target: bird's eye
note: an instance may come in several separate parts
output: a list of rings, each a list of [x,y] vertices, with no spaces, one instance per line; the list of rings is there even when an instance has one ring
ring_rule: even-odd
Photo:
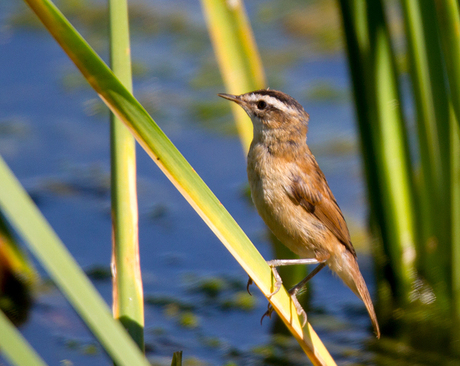
[[[261,110],[265,109],[267,107],[267,103],[265,101],[261,100],[259,102],[258,100],[257,107],[260,111]]]

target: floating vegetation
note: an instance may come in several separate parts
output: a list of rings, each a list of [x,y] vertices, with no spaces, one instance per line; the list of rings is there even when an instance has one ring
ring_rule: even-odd
[[[170,307],[171,311],[177,312],[180,311],[191,311],[196,309],[196,305],[194,303],[180,300],[175,297],[170,296],[154,295],[146,295],[145,298],[145,304],[150,305],[164,307]],[[176,310],[173,309],[178,309]]]
[[[349,90],[341,89],[335,86],[331,81],[325,80],[318,80],[313,84],[309,87],[306,98],[310,101],[315,102],[341,103],[345,102],[349,102]]]
[[[214,299],[221,295],[221,294],[225,289],[227,287],[227,283],[221,278],[217,277],[213,277],[213,278],[206,279],[200,280],[196,286],[191,290],[194,291],[199,292],[205,295],[206,297]]]
[[[95,265],[85,271],[86,274],[91,280],[96,281],[108,281],[112,279],[112,274],[110,268],[110,267],[103,266],[99,265]]]
[[[100,352],[99,346],[91,341],[85,340],[86,339],[73,338],[69,338],[64,340],[64,345],[67,349],[79,352],[79,353],[90,356],[94,356],[99,354]]]
[[[294,11],[288,12],[283,18],[282,23],[286,32],[297,37],[305,37],[311,41],[310,47],[317,51],[324,53],[336,53],[342,49],[342,44],[343,36],[336,5],[336,2],[330,0],[326,1],[312,1],[300,6]]]
[[[0,138],[9,138],[13,137],[20,138],[27,136],[30,132],[30,126],[29,122],[26,117],[14,116],[10,116],[12,117],[1,119],[0,122]]]
[[[97,163],[95,164],[76,166],[69,166],[66,170],[65,174],[61,177],[48,177],[45,179],[41,180],[33,190],[34,195],[37,195],[45,193],[52,193],[58,195],[64,195],[85,194],[97,197],[101,197],[108,196],[110,192],[110,175]]]
[[[179,319],[179,323],[182,327],[186,328],[191,329],[197,328],[199,325],[199,320],[197,316],[192,312],[191,311],[187,311],[180,314]]]
[[[224,310],[233,310],[250,311],[254,310],[257,305],[257,300],[255,296],[250,296],[246,291],[242,291],[234,294],[221,302],[221,308]]]

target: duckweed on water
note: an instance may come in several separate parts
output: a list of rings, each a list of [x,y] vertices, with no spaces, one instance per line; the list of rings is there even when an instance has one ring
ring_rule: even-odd
[[[229,110],[228,104],[224,104],[219,102],[213,101],[198,101],[193,104],[192,109],[193,109],[192,113],[196,116],[197,120],[203,120],[207,121],[216,119],[228,115]]]
[[[72,339],[69,340],[65,342],[65,347],[69,349],[75,350],[79,348],[81,344],[80,343],[79,341]]]
[[[14,116],[9,118],[0,120],[0,137],[18,137],[23,138],[30,134],[30,121],[23,117]]]
[[[186,278],[187,285],[189,292],[194,293],[205,295],[205,297],[215,300],[216,298],[221,297],[225,294],[225,295],[232,296],[246,288],[246,284],[239,278],[235,278],[223,276],[208,277],[198,278],[194,275],[188,274]]]
[[[221,278],[215,277],[214,278],[204,279],[201,281],[195,289],[198,292],[202,293],[206,296],[213,299],[219,296],[224,289],[225,291],[226,285],[225,281]]]
[[[222,78],[214,58],[208,57],[201,61],[200,69],[195,73],[193,78],[189,82],[189,86],[194,89],[200,89],[214,87],[218,87],[222,86]]]
[[[208,364],[202,360],[201,360],[198,358],[192,357],[188,357],[183,362],[183,366],[207,366]]]
[[[76,339],[69,339],[65,340],[64,344],[66,348],[71,350],[76,351],[82,354],[92,356],[99,354],[99,350],[98,345],[97,345],[93,343],[88,343],[87,341]]]
[[[252,349],[252,352],[256,355],[258,360],[255,364],[260,365],[276,365],[291,366],[304,365],[305,361],[304,354],[296,342],[292,337],[283,335],[274,335],[271,340],[270,344],[259,346]]]
[[[255,296],[250,296],[246,291],[242,291],[232,295],[232,296],[225,300],[221,304],[221,309],[224,310],[233,310],[231,309],[246,311],[251,311],[255,309],[257,305],[257,300]]]
[[[187,312],[182,313],[179,318],[179,323],[182,327],[190,329],[193,329],[198,327],[200,322],[199,321],[198,317],[193,313],[189,311],[185,311]]]
[[[110,267],[95,265],[97,266],[93,266],[85,271],[86,274],[91,280],[96,281],[110,281],[112,278]]]
[[[283,18],[282,23],[286,32],[291,35],[298,37],[305,37],[312,41],[311,47],[322,52],[334,53],[342,49],[342,31],[335,2],[330,0],[328,1],[323,0],[321,1],[312,1],[305,5],[298,6],[296,10],[288,12]]]
[[[319,80],[310,86],[307,92],[306,98],[311,101],[326,102],[343,103],[349,101],[349,92],[336,86],[329,81],[325,80]]]
[[[219,132],[225,135],[236,136],[237,134],[237,130],[235,124],[232,119],[228,105],[213,100],[203,101],[198,100],[193,102],[190,113],[194,116],[194,120],[206,129]]]
[[[157,220],[163,218],[167,216],[169,210],[167,206],[164,204],[158,203],[151,207],[151,208],[148,214],[149,218],[150,218],[153,220]]]
[[[208,337],[205,336],[201,337],[201,342],[208,347],[213,348],[218,348],[222,347],[222,341],[217,337]]]
[[[169,318],[174,318],[178,316],[180,312],[180,311],[179,307],[175,304],[174,303],[170,303],[170,304],[165,305],[163,309],[164,315]]]
[[[195,310],[196,306],[192,303],[183,301],[171,296],[151,295],[147,295],[145,298],[145,304],[149,305],[165,307],[171,307],[176,309],[179,311],[188,311]]]
[[[353,155],[357,154],[358,150],[358,143],[354,137],[342,135],[331,139],[325,142],[319,143],[312,143],[311,147],[315,154],[323,156],[342,157],[349,155]]]
[[[94,355],[98,354],[98,350],[97,346],[90,344],[91,345],[86,345],[82,350],[83,354],[88,355]]]

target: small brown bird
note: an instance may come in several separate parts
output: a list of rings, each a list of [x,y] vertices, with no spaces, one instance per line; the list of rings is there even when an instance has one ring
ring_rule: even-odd
[[[235,102],[245,110],[253,122],[253,138],[248,155],[247,168],[249,182],[253,201],[260,215],[277,238],[292,251],[298,255],[300,259],[268,261],[276,281],[274,295],[283,284],[275,267],[279,266],[299,264],[319,264],[316,268],[303,280],[289,291],[299,315],[303,315],[305,324],[307,316],[295,296],[306,283],[327,264],[364,303],[370,316],[377,338],[381,337],[379,327],[370,295],[359,269],[355,250],[351,242],[349,232],[343,215],[330,189],[326,180],[306,142],[309,116],[297,101],[283,92],[266,89],[239,95],[217,94],[221,97]],[[269,307],[266,315],[270,315],[273,310]]]

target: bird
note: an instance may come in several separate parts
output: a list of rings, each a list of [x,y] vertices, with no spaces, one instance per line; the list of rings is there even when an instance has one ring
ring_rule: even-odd
[[[245,110],[253,123],[253,138],[247,157],[247,173],[253,202],[260,216],[276,237],[293,252],[298,255],[300,259],[278,259],[267,262],[272,269],[276,287],[271,296],[281,288],[282,280],[275,268],[279,266],[304,264],[318,264],[312,272],[289,291],[298,314],[303,316],[303,327],[306,322],[306,314],[296,296],[311,278],[327,265],[364,303],[370,317],[376,336],[380,339],[380,331],[377,318],[369,292],[358,265],[356,252],[352,244],[345,219],[321,169],[307,144],[307,137],[309,117],[300,103],[290,96],[280,91],[268,89],[262,89],[238,95],[219,93],[218,96],[236,103]],[[269,309],[264,315],[271,315],[273,309],[269,304]],[[253,282],[250,278],[248,286]]]

